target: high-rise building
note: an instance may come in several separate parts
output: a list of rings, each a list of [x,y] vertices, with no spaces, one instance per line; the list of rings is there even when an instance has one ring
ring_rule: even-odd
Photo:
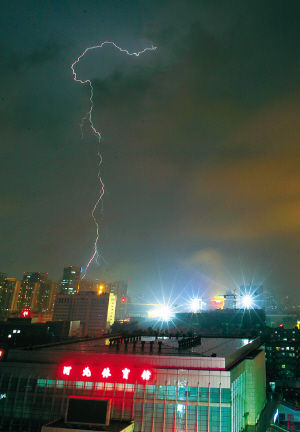
[[[115,294],[111,293],[109,293],[108,311],[107,314],[107,323],[111,326],[113,325],[115,320],[116,304],[117,299]]]
[[[126,317],[127,307],[127,295],[128,283],[124,281],[114,281],[116,282],[107,283],[105,284],[105,288],[106,292],[109,292],[115,294],[116,298],[116,304],[115,319],[118,320],[122,320]]]
[[[112,325],[114,321],[115,297],[112,293],[104,293],[99,296],[96,292],[92,292],[80,292],[77,294],[72,295],[66,294],[60,294],[56,296],[53,317],[53,321],[80,321],[82,336],[97,336],[106,332],[110,325]]]
[[[65,267],[64,269],[63,276],[62,280],[60,284],[60,290],[61,294],[74,294],[78,293],[79,289],[80,275],[81,271],[80,267],[76,267],[71,265],[72,266]]]
[[[266,362],[267,368],[267,376],[269,381],[276,382],[277,385],[284,382],[290,381],[289,387],[292,387],[291,383],[292,381],[300,378],[300,330],[296,327],[289,329],[283,327],[279,327],[274,329],[269,329],[265,337]]]
[[[43,278],[44,274],[37,272],[24,272],[23,279],[22,279],[20,287],[16,304],[16,308],[19,312],[23,309],[32,309],[37,293],[38,288],[40,280]]]
[[[54,297],[56,289],[56,284],[49,279],[47,278],[43,278],[39,283],[38,289],[37,292],[35,304],[33,306],[33,310],[37,313],[44,313],[49,312],[51,311],[53,307]]]
[[[48,277],[48,273],[33,272],[35,273],[25,272],[22,280],[20,286],[16,302],[16,310],[20,311],[24,309],[29,309],[36,313],[43,313],[48,312],[51,308],[51,297],[53,297],[53,292],[55,289],[55,285]]]
[[[7,315],[11,310],[13,305],[14,295],[16,287],[16,279],[14,278],[8,278],[6,274],[2,273],[0,273],[0,315],[3,316]]]

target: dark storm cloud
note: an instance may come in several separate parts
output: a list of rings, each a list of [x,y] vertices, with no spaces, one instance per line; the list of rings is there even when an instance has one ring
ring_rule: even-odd
[[[92,248],[94,229],[88,213],[97,195],[96,142],[85,123],[84,139],[80,140],[79,121],[88,109],[88,89],[72,81],[70,65],[86,46],[105,40],[113,40],[132,51],[155,44],[158,50],[138,58],[129,58],[111,49],[91,52],[78,66],[79,77],[94,79],[94,121],[103,134],[103,176],[106,188],[104,213],[99,215],[103,229],[102,243],[107,266],[93,271],[92,275],[132,279],[135,291],[158,284],[158,268],[169,283],[176,273],[177,289],[195,276],[199,284],[212,291],[219,291],[232,283],[226,272],[236,281],[240,278],[240,266],[248,266],[250,276],[258,266],[257,278],[264,279],[270,266],[275,269],[267,283],[267,288],[280,291],[287,279],[290,291],[299,285],[296,253],[300,230],[297,216],[300,209],[298,161],[299,155],[299,2],[265,1],[231,1],[224,4],[215,1],[167,2],[88,2],[83,9],[80,2],[52,2],[48,7],[30,1],[23,15],[9,7],[8,23],[19,23],[19,30],[9,38],[11,48],[4,51],[4,104],[1,118],[2,154],[8,156],[4,178],[3,222],[7,229],[4,239],[10,254],[7,271],[23,271],[25,266],[41,266],[58,276],[64,264],[85,264]],[[19,203],[14,211],[13,201]]]
[[[14,74],[22,72],[24,73],[24,69],[28,68],[34,68],[39,67],[56,60],[60,57],[63,51],[64,47],[55,40],[50,41],[37,43],[37,45],[31,52],[23,54],[18,53],[14,52],[8,52],[2,45],[1,52],[1,60],[2,68],[1,75],[7,75],[12,73]]]
[[[50,62],[57,58],[61,53],[63,47],[58,42],[54,41],[48,41],[46,44],[41,47],[39,46],[25,58],[25,63],[29,64],[33,67],[42,65],[46,62]]]

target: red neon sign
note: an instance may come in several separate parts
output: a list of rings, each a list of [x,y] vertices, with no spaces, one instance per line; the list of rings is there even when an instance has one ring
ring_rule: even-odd
[[[24,318],[28,318],[30,315],[30,310],[24,310],[21,312],[21,316]]]
[[[151,372],[148,370],[143,370],[143,371],[141,375],[142,379],[146,381],[149,381],[151,376]]]
[[[4,355],[4,351],[2,350],[0,350],[0,358]]]
[[[82,372],[82,377],[91,377],[92,374],[90,369],[88,366],[84,368]]]
[[[128,380],[130,371],[130,369],[126,368],[122,370],[123,378],[124,379]]]
[[[126,302],[126,298],[124,297],[122,297],[121,300],[122,303],[125,303]]]
[[[101,374],[103,378],[107,378],[111,377],[111,372],[109,367],[107,367],[103,369]]]
[[[64,366],[63,369],[63,375],[71,376],[70,375],[72,369],[72,366]]]
[[[153,373],[151,369],[140,367],[132,367],[111,365],[113,366],[95,364],[78,364],[76,365],[67,363],[59,367],[59,378],[65,380],[69,379],[74,380],[80,380],[84,379],[88,381],[93,381],[120,382],[124,381],[129,383],[135,383],[136,381],[145,382],[150,382],[153,378]]]

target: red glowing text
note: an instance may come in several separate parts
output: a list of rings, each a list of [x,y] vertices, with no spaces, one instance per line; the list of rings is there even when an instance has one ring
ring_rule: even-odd
[[[94,381],[104,380],[107,382],[118,382],[125,381],[128,383],[135,383],[136,381],[145,382],[153,381],[153,371],[144,366],[139,367],[138,365],[132,366],[119,366],[115,364],[109,365],[105,364],[103,365],[95,363],[87,364],[75,364],[68,363],[60,366],[59,371],[60,379],[68,379],[77,380],[84,379]],[[1,356],[1,350],[0,352],[0,358]]]
[[[130,370],[131,369],[126,368],[122,370],[123,375],[123,379],[126,379],[127,380],[129,376]]]
[[[143,371],[141,375],[142,379],[146,381],[149,381],[151,376],[151,372],[148,370],[143,370]]]
[[[70,375],[72,369],[72,366],[64,366],[63,371],[63,375],[71,376]]]
[[[104,368],[102,372],[102,376],[103,378],[107,378],[111,376],[110,368],[106,367],[107,368]]]
[[[91,377],[92,374],[90,369],[89,367],[85,367],[82,372],[82,376],[85,377]]]

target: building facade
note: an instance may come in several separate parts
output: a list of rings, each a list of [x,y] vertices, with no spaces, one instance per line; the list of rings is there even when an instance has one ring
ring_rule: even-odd
[[[32,431],[40,430],[41,425],[64,416],[69,396],[92,398],[97,397],[111,401],[111,419],[122,421],[134,421],[134,430],[138,432],[239,432],[245,430],[247,426],[255,426],[265,405],[266,396],[265,385],[264,353],[258,341],[249,342],[241,339],[202,339],[201,345],[183,349],[178,349],[178,341],[174,339],[150,340],[132,337],[124,340],[111,340],[109,345],[103,340],[82,342],[66,347],[51,347],[36,351],[26,351],[16,350],[9,352],[6,361],[0,362],[0,393],[4,396],[0,401],[0,424],[3,429],[9,431],[27,430]]]
[[[72,266],[65,267],[63,272],[63,276],[60,285],[60,290],[61,294],[74,294],[78,293],[79,289],[79,286],[81,270],[80,267],[76,267],[71,265]]]
[[[46,313],[51,311],[53,306],[53,300],[55,293],[56,288],[56,284],[51,281],[48,277],[48,273],[44,273],[36,272],[33,273],[25,272],[22,280],[19,287],[16,297],[15,305],[13,306],[12,310],[16,310],[19,312],[23,310],[30,310],[36,314],[41,314]]]
[[[277,382],[282,387],[289,382],[300,378],[300,331],[298,328],[286,329],[282,327],[271,329],[269,329],[265,337],[265,345],[267,368],[267,377],[270,382]]]
[[[16,287],[17,282],[15,278],[8,278],[6,274],[2,273],[0,273],[0,316],[4,317],[11,311],[13,306],[14,298]]]
[[[113,297],[108,292],[98,296],[96,292],[80,292],[74,295],[62,294],[57,295],[54,306],[53,319],[55,321],[80,321],[82,336],[96,336],[105,333],[109,327],[110,323],[114,318],[115,302]]]
[[[32,309],[36,301],[38,291],[40,282],[46,278],[46,274],[37,272],[24,272],[23,278],[21,282],[20,288],[18,294],[16,305],[16,311],[20,311],[24,309]]]
[[[118,320],[123,320],[127,315],[127,297],[128,283],[124,281],[117,281],[105,284],[105,286],[108,292],[113,293],[116,297],[116,306],[115,319]]]

